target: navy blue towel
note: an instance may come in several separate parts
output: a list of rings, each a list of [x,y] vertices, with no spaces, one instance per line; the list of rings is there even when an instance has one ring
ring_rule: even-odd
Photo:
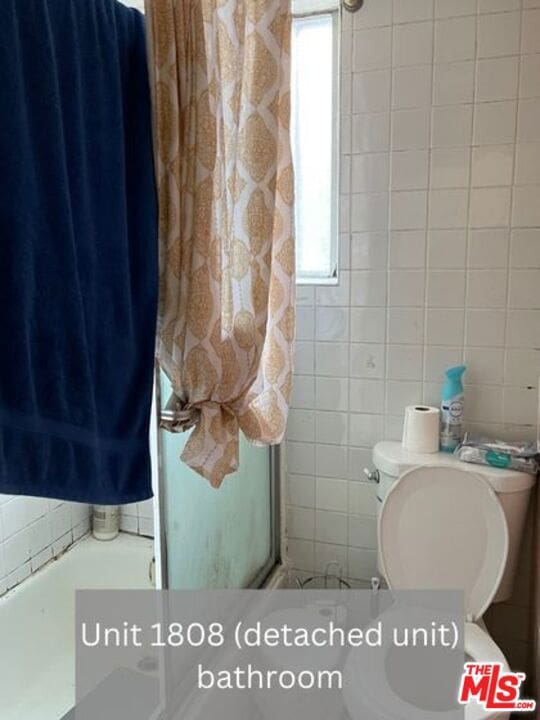
[[[157,225],[151,130],[151,118],[143,15],[112,0],[3,0],[0,27],[0,492],[50,497],[101,504],[129,503],[151,497],[148,431],[152,387],[157,287]]]

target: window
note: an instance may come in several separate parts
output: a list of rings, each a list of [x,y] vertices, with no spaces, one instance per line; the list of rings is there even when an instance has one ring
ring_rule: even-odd
[[[299,283],[331,283],[337,281],[338,209],[339,194],[338,181],[339,144],[338,139],[339,63],[338,59],[339,33],[339,0],[293,0],[294,21],[293,26],[292,77],[292,140],[296,179],[296,200],[297,278]]]

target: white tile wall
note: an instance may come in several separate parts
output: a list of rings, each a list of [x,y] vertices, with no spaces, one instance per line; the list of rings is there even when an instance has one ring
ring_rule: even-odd
[[[83,504],[20,496],[0,495],[0,595],[21,582],[42,567],[47,562],[61,553],[90,530],[90,506]],[[153,500],[121,506],[121,530],[150,537],[154,536]]]
[[[0,495],[0,595],[16,585],[41,567],[52,558],[57,556],[89,530],[89,505],[64,502],[31,497]]]
[[[288,552],[296,567],[304,571],[323,570],[326,562],[338,559],[350,577],[365,579],[376,573],[375,489],[363,478],[373,444],[383,438],[400,438],[404,406],[417,402],[438,403],[444,367],[466,361],[467,424],[472,428],[513,437],[536,438],[536,402],[540,360],[540,2],[509,0],[365,0],[363,10],[353,15],[345,14],[343,27],[342,178],[342,222],[340,287],[300,287],[295,387],[288,433]]]
[[[150,499],[143,502],[121,505],[121,531],[137,534],[148,537],[154,537],[154,500]]]

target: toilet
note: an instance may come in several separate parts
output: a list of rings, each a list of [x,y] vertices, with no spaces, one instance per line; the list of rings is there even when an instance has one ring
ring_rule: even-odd
[[[505,656],[489,634],[482,618],[490,603],[508,599],[512,593],[527,509],[535,478],[520,472],[463,463],[450,454],[442,453],[424,455],[407,452],[399,442],[380,442],[375,447],[372,455],[376,470],[368,475],[378,482],[379,520],[378,525],[379,567],[391,590],[463,590],[465,602],[464,662],[498,662],[508,668]],[[398,720],[430,718],[434,716],[398,696],[386,681],[384,652],[374,661],[374,655],[359,649],[351,652],[347,662],[347,672],[354,680],[347,689],[349,711],[352,718],[369,717],[368,709],[377,716],[382,698],[391,698],[388,716]],[[507,720],[509,713],[488,712],[479,705],[472,703],[465,707],[464,720]],[[439,719],[455,717],[455,709],[436,713]]]
[[[512,595],[527,512],[531,498],[531,493],[536,481],[534,477],[522,472],[461,462],[453,454],[441,452],[430,454],[411,453],[404,449],[400,442],[392,441],[383,441],[376,444],[373,450],[373,464],[376,470],[369,475],[377,481],[377,496],[379,516],[385,499],[391,489],[402,475],[410,469],[424,466],[451,467],[470,473],[480,474],[488,483],[496,495],[505,515],[509,536],[508,555],[504,572],[493,602],[501,602],[509,599]],[[379,555],[379,567],[382,572],[381,560]]]

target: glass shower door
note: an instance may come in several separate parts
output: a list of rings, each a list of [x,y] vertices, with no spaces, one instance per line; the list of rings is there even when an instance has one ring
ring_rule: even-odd
[[[161,519],[166,550],[166,583],[170,589],[234,588],[255,586],[261,583],[276,562],[275,519],[276,502],[270,448],[254,448],[242,436],[240,444],[240,468],[235,474],[227,476],[219,490],[213,489],[206,480],[189,469],[179,458],[190,433],[174,434],[160,429],[160,471]],[[169,382],[161,374],[161,400],[164,404],[170,395]]]

